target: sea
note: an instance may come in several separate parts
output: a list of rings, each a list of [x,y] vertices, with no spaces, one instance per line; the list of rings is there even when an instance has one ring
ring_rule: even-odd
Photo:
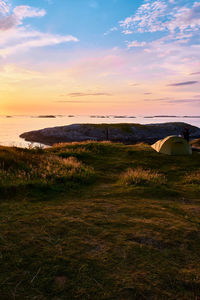
[[[20,138],[20,134],[24,133],[29,131],[58,126],[61,126],[73,124],[92,123],[96,124],[105,123],[130,123],[151,124],[155,123],[178,122],[184,122],[195,126],[200,127],[200,116],[167,116],[163,115],[157,116],[138,116],[96,115],[51,115],[29,116],[11,115],[13,116],[0,116],[0,145],[7,146],[13,146],[27,148],[31,147],[36,146],[44,147],[44,145],[24,141],[24,139]]]

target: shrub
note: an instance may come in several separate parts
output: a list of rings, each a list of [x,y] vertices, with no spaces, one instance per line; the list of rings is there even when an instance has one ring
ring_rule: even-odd
[[[164,175],[150,169],[146,170],[140,167],[133,169],[129,168],[126,172],[121,175],[120,182],[123,185],[140,185],[159,184],[164,184],[166,181],[166,179]]]

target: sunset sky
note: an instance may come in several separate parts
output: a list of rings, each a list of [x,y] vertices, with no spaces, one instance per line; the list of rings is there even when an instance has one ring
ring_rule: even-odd
[[[191,0],[160,0],[156,1],[142,0],[14,0],[0,0],[0,114],[36,114],[40,113],[63,114],[71,113],[76,114],[170,114],[183,115],[200,114],[200,2]]]

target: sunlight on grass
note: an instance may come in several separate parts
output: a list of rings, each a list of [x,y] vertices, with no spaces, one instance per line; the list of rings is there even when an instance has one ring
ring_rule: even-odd
[[[29,151],[24,151],[17,149],[9,149],[4,148],[0,153],[0,187],[14,185],[16,186],[21,184],[25,185],[30,183],[32,184],[36,183],[45,184],[52,184],[72,182],[85,182],[89,181],[94,174],[93,169],[84,165],[84,164],[73,157],[61,158],[55,155],[50,154],[48,155],[33,153]]]
[[[120,179],[120,183],[123,185],[141,185],[160,184],[164,184],[166,181],[166,179],[164,175],[150,169],[146,170],[140,167],[139,167],[135,169],[133,169],[129,168],[126,172],[121,175]]]
[[[93,155],[105,153],[110,153],[114,150],[115,150],[117,145],[121,145],[119,144],[121,143],[115,144],[109,141],[83,141],[85,142],[80,142],[64,143],[56,144],[51,148],[48,150],[51,152],[58,153],[58,155],[64,158],[69,157],[69,155],[79,158],[84,158],[90,156],[88,155]]]

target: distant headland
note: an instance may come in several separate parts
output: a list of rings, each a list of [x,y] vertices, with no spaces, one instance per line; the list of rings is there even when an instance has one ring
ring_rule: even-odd
[[[182,135],[185,126],[188,126],[190,133],[190,138],[195,139],[200,137],[200,128],[191,125],[186,123],[180,122],[172,122],[166,123],[150,124],[146,125],[130,123],[108,124],[75,124],[64,126],[55,127],[38,130],[34,131],[26,132],[19,136],[29,142],[34,142],[41,143],[47,145],[52,145],[56,143],[69,142],[77,142],[90,140],[97,141],[103,141],[107,140],[115,142],[121,142],[129,144],[134,144],[139,142],[152,143],[167,136],[172,135]]]

